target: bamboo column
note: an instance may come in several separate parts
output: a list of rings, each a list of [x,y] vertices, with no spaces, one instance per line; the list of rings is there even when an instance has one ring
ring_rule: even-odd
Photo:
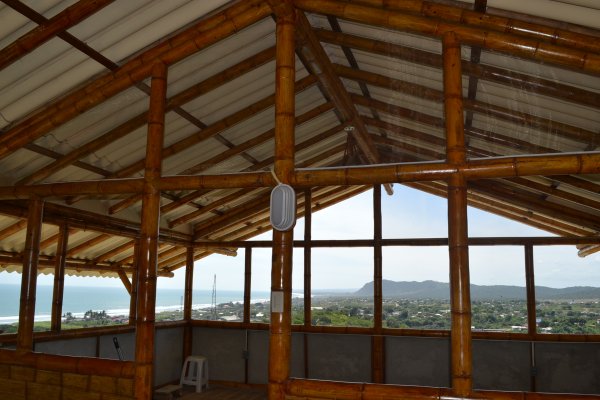
[[[251,284],[252,262],[252,247],[249,246],[245,248],[245,264],[244,287],[244,298],[243,323],[250,323],[250,312],[251,290]]]
[[[534,339],[537,334],[536,313],[535,279],[534,276],[534,252],[533,245],[529,244],[524,246],[525,255],[526,285],[528,332],[529,336]],[[530,361],[532,368],[535,368],[535,343],[533,340],[530,344]],[[530,382],[530,392],[536,392],[537,388],[537,382],[536,375],[532,370]]]
[[[289,377],[289,367],[291,351],[291,309],[293,229],[285,232],[273,230],[271,305],[271,319],[270,330],[268,396],[270,400],[285,399],[285,384]],[[294,88],[295,78],[295,10],[290,6],[286,12],[278,13],[276,32],[276,92],[275,115],[275,148],[274,171],[281,183],[289,183],[294,173],[294,162],[295,92]]]
[[[304,240],[305,244],[304,249],[304,292],[303,296],[304,302],[304,328],[310,328],[312,321],[311,309],[312,307],[311,295],[312,289],[311,281],[312,269],[312,247],[311,243],[312,239],[312,189],[309,188],[304,191],[305,200],[304,227]],[[308,336],[305,332],[303,335],[304,372],[304,376],[307,380],[309,377],[308,358]]]
[[[191,355],[193,341],[191,321],[192,317],[193,289],[194,256],[194,248],[191,246],[187,248],[186,255],[184,302],[183,318],[186,323],[184,331],[183,348],[183,359]]]
[[[372,339],[372,383],[384,383],[385,378],[384,363],[384,339],[382,335],[382,245],[381,247],[382,231],[381,198],[381,185],[373,185],[373,209],[374,231],[374,294],[374,333]]]
[[[63,303],[65,271],[66,259],[68,243],[69,229],[66,223],[60,226],[59,236],[56,253],[55,261],[54,284],[51,317],[51,330],[58,333],[61,329],[62,307]]]
[[[135,239],[134,244],[134,262],[132,275],[131,279],[132,285],[130,296],[129,325],[134,325],[136,321],[137,317],[137,310],[138,276],[138,270],[140,242],[139,239]]]
[[[136,365],[135,388],[135,395],[137,400],[148,400],[152,399],[155,324],[156,281],[157,277],[159,221],[160,211],[160,191],[157,187],[157,183],[160,179],[161,172],[167,80],[167,66],[161,63],[157,63],[153,66],[148,124],[145,173],[144,178],[145,182],[142,205],[142,214],[139,257],[137,265],[138,273],[137,279],[138,293],[136,325],[136,346],[135,359]]]
[[[451,370],[452,388],[458,396],[468,396],[472,390],[472,366],[471,315],[468,250],[467,211],[467,187],[465,177],[459,172],[450,176],[448,183],[448,232],[450,269],[451,307],[452,320],[451,325]],[[447,162],[452,165],[464,165],[466,161],[462,96],[461,52],[460,44],[453,32],[443,35],[444,87],[445,121],[447,146]]]
[[[32,198],[29,202],[28,219],[23,258],[22,276],[20,300],[19,319],[17,341],[17,350],[25,352],[33,351],[33,331],[36,300],[36,290],[38,267],[39,253],[43,215],[43,208],[44,204],[42,200],[37,198]]]

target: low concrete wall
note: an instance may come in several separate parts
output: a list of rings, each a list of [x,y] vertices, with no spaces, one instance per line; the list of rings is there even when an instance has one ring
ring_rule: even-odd
[[[385,337],[385,375],[386,383],[408,385],[443,387],[448,387],[450,383],[449,367],[450,353],[449,340],[445,338],[391,337]]]

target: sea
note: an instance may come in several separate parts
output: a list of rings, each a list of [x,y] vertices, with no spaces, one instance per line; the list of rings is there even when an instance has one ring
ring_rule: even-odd
[[[69,286],[65,288],[63,300],[63,315],[69,311],[75,317],[82,317],[86,311],[106,311],[110,316],[129,315],[130,296],[124,288],[116,287],[103,287]],[[0,324],[10,324],[18,321],[20,294],[20,284],[0,284]],[[183,290],[175,289],[157,289],[156,312],[183,310]],[[50,321],[53,286],[38,285],[36,293],[35,321]],[[193,309],[206,308],[210,307],[212,303],[212,290],[200,290],[194,289],[192,299]],[[216,300],[217,304],[232,302],[243,302],[243,291],[235,291],[219,290],[216,294]],[[252,303],[267,301],[270,297],[270,291],[252,291],[251,298]]]

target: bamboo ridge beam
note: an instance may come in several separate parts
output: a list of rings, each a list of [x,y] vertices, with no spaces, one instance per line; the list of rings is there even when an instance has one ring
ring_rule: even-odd
[[[17,39],[17,40],[3,48],[0,52],[0,70],[5,68],[36,48],[49,40],[60,32],[67,30],[113,2],[115,0],[96,0],[91,2],[87,1],[80,1],[74,4],[57,14],[46,22],[41,24]],[[4,3],[14,8],[19,9],[14,5],[20,2],[14,0],[6,0]]]
[[[271,9],[260,0],[248,0],[237,4],[204,20],[164,42],[144,52],[129,61],[117,70],[103,75],[87,85],[63,97],[52,104],[13,126],[0,137],[0,158],[4,157],[79,115],[129,87],[151,76],[153,62],[159,60],[167,65],[171,65],[199,51],[269,15]]]
[[[541,62],[568,68],[595,75],[600,74],[600,57],[598,53],[563,47],[535,39],[521,37],[514,35],[457,24],[444,22],[436,19],[381,9],[333,0],[295,0],[293,4],[304,11],[334,16],[352,21],[381,27],[441,38],[446,32],[455,32],[462,43]]]

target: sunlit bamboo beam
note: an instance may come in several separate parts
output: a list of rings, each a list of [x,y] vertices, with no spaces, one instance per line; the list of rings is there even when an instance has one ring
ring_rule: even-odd
[[[17,184],[29,184],[38,182],[71,164],[123,137],[146,124],[147,118],[147,111],[115,127],[101,136],[77,148],[41,169],[20,180]],[[223,85],[240,76],[249,72],[274,58],[274,48],[268,48],[240,62],[169,98],[167,102],[167,111],[172,110]]]
[[[578,195],[564,190],[560,186],[556,187],[536,182],[530,179],[524,178],[511,178],[505,180],[509,182],[528,189],[543,193],[544,195],[551,196],[569,201],[570,202],[592,208],[600,211],[600,201],[596,201],[587,197]]]
[[[44,202],[39,199],[31,199],[29,203],[27,232],[24,245],[22,271],[21,276],[21,285],[19,315],[19,319],[17,337],[17,351],[22,352],[30,352],[34,350],[33,345],[33,330],[35,313],[36,297],[36,288],[38,271],[39,255],[39,246],[41,235],[43,218]]]
[[[167,66],[162,63],[156,63],[152,68],[151,95],[148,116],[148,124],[142,208],[142,221],[140,235],[140,246],[137,263],[137,297],[136,338],[135,355],[136,369],[134,383],[135,397],[141,399],[147,399],[152,398],[154,373],[155,313],[158,255],[158,251],[160,208],[160,190],[156,188],[156,183],[160,179],[162,167],[162,153],[164,138],[165,117],[167,82]]]
[[[49,40],[60,32],[64,31],[81,22],[87,18],[113,2],[115,0],[96,0],[92,2],[86,1],[80,1],[68,7],[45,22],[20,37],[16,40],[5,47],[0,52],[0,70],[5,68]],[[14,0],[7,0],[3,2],[11,7],[20,1]]]
[[[0,138],[0,158],[2,158],[88,110],[136,83],[140,82],[150,76],[153,62],[159,60],[169,66],[233,34],[270,14],[270,8],[259,0],[248,0],[234,5],[201,21],[158,45],[143,52],[126,63],[117,70],[100,76],[88,84],[74,91],[40,110],[29,117],[11,126]]]
[[[600,184],[592,182],[588,180],[579,177],[571,176],[549,176],[548,179],[551,179],[557,182],[566,184],[570,186],[584,190],[596,194],[600,194]]]
[[[59,240],[57,244],[55,260],[54,279],[52,303],[51,316],[51,330],[58,333],[61,329],[64,288],[65,270],[68,255],[67,253],[69,234],[69,229],[67,224],[63,224],[60,228],[59,236]]]
[[[595,253],[600,252],[600,245],[587,245],[585,246],[584,246],[578,250],[578,256],[581,257],[585,257]]]
[[[357,145],[368,161],[372,164],[376,164],[380,162],[377,150],[371,140],[367,130],[356,108],[352,102],[349,94],[341,80],[336,73],[330,60],[315,34],[310,23],[306,17],[301,11],[296,14],[296,26],[299,43],[297,51],[304,57],[313,73],[318,77],[319,81],[331,99],[342,116],[342,122],[347,122],[351,123],[354,129],[353,134],[353,138],[357,141]],[[390,185],[384,185],[389,195],[393,193],[392,189]]]
[[[475,64],[463,60],[462,65],[463,73],[472,77],[520,89],[526,91],[564,100],[582,105],[600,108],[600,97],[595,93],[585,89],[508,70],[487,65]],[[438,54],[396,44],[342,33],[319,29],[316,33],[320,40],[325,42],[353,48],[388,57],[404,60],[408,60],[413,63],[438,68],[442,68],[442,58]]]
[[[460,24],[446,22],[436,19],[387,10],[350,3],[341,3],[336,0],[295,0],[294,4],[302,10],[319,14],[331,15],[344,19],[365,24],[436,37],[441,37],[448,32],[456,33],[461,43],[507,54],[576,70],[586,73],[595,74],[600,74],[600,57],[599,53],[558,46],[533,38],[526,38],[500,32],[496,32]]]

